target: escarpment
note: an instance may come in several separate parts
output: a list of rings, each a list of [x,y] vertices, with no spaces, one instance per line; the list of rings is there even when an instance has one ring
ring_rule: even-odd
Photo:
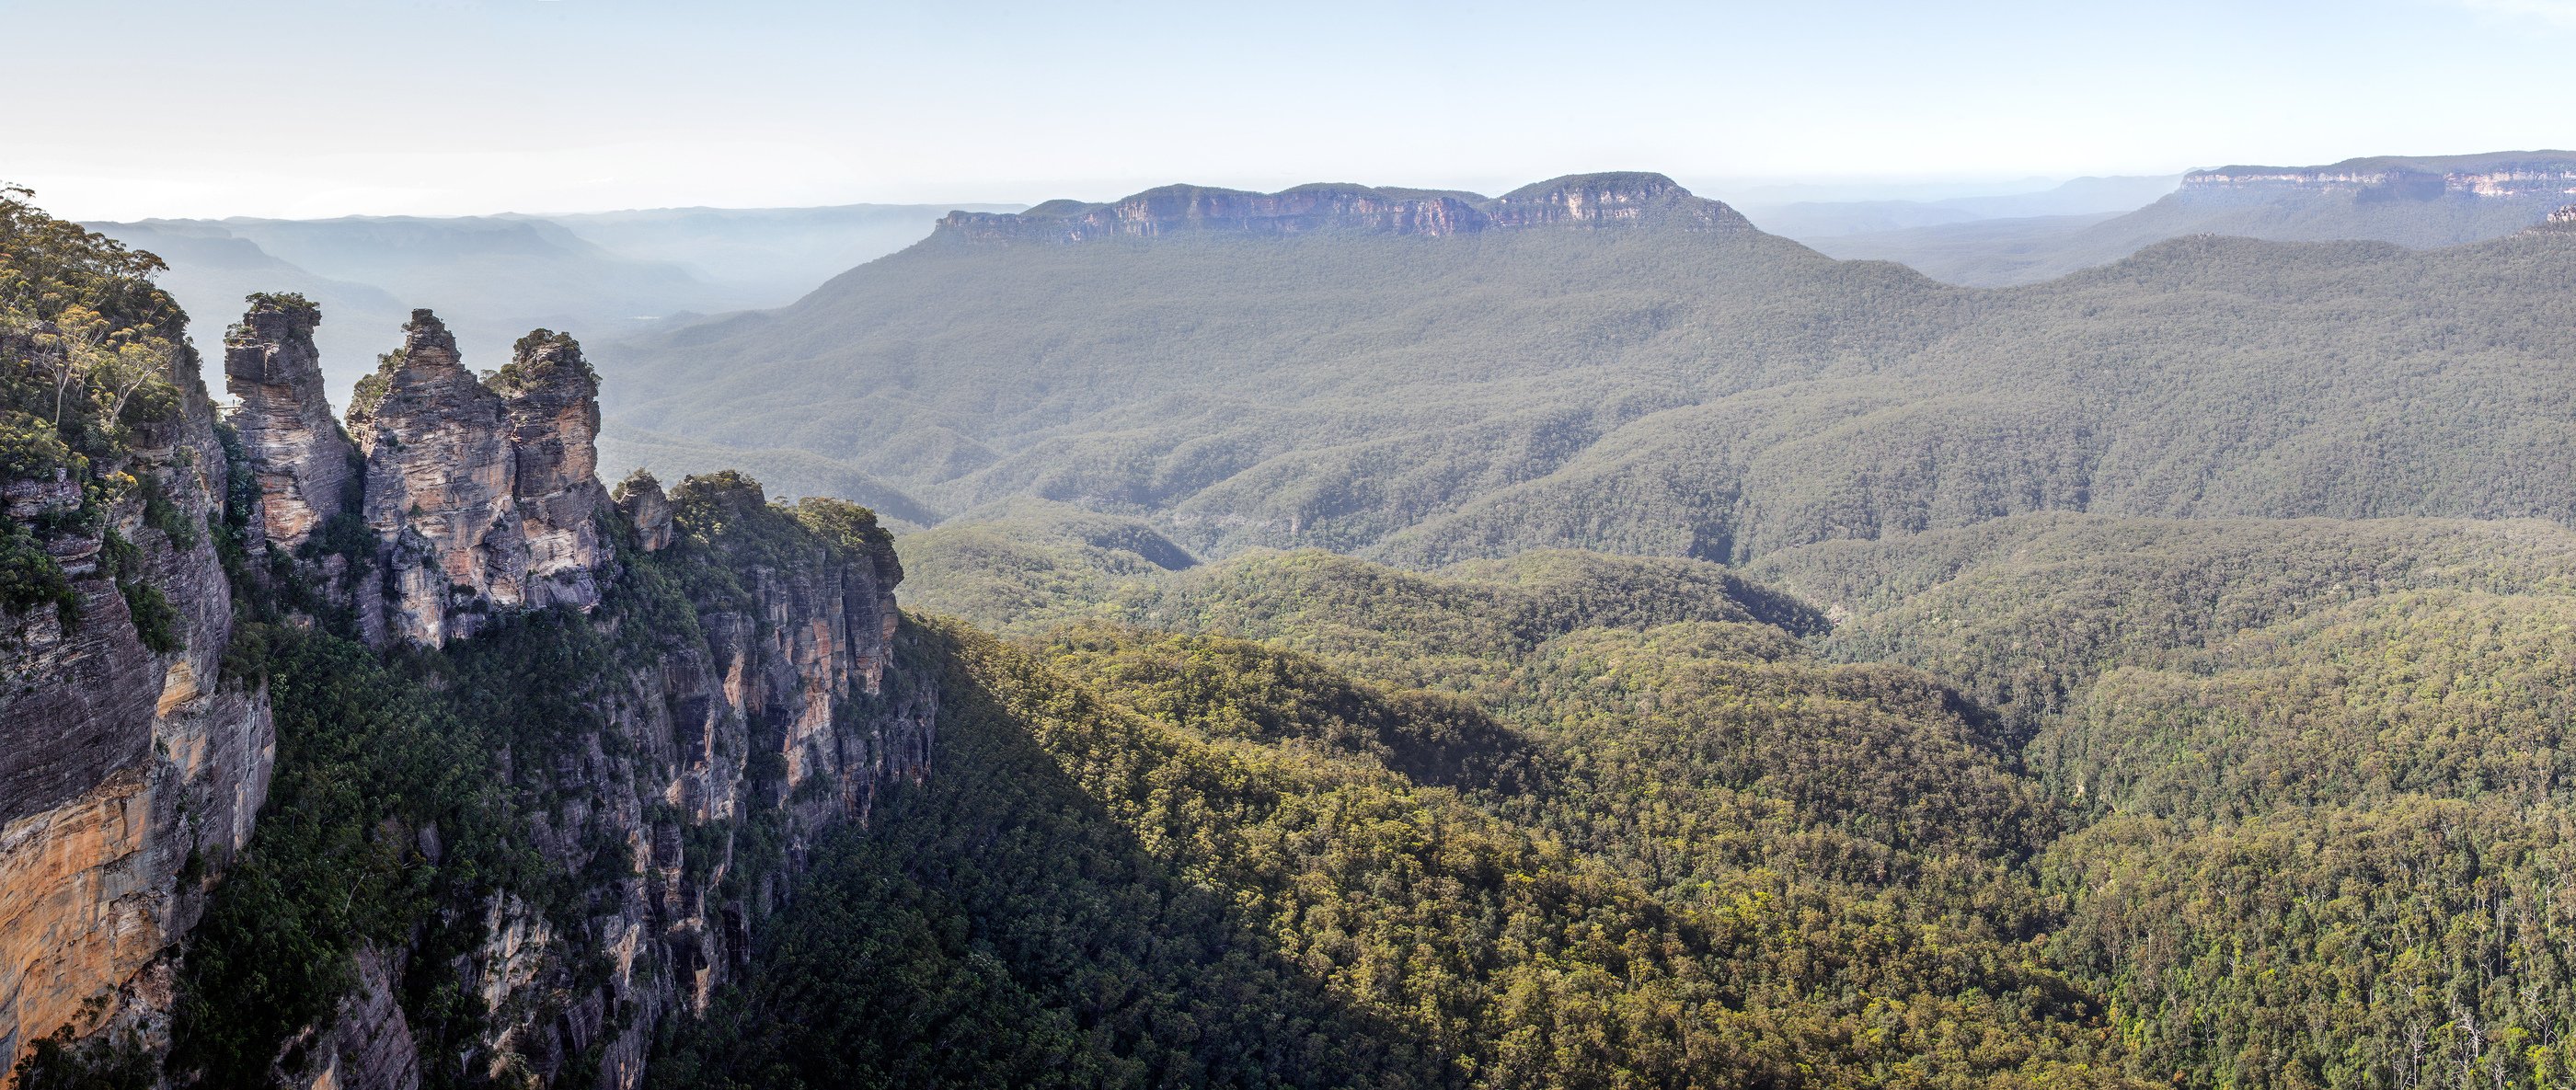
[[[608,556],[593,516],[606,504],[606,491],[596,479],[597,381],[571,337],[541,330],[520,342],[514,360],[488,383],[463,367],[450,332],[430,311],[415,310],[405,341],[363,390],[350,418],[365,460],[364,518],[379,540],[388,631],[400,638],[432,647],[473,632],[490,610],[568,605],[586,610],[599,600],[595,575]]]
[[[2469,156],[2425,158],[2384,157],[2350,160],[2332,165],[2308,167],[2232,166],[2189,172],[2177,191],[2184,200],[2259,199],[2266,195],[2293,193],[2348,195],[2366,200],[2431,200],[2447,198],[2486,202],[2534,203],[2554,207],[2576,194],[2576,151],[2532,151]]]
[[[172,948],[203,913],[210,885],[245,844],[267,791],[275,737],[265,694],[226,679],[221,665],[234,630],[230,589],[217,538],[234,469],[175,307],[155,292],[116,296],[97,288],[125,265],[122,250],[74,251],[75,268],[34,301],[0,295],[0,1061],[12,1062],[42,1037],[115,1028],[150,1041],[167,1025]],[[24,376],[68,371],[84,389],[66,397],[49,383],[32,391]],[[0,240],[25,221],[0,214]],[[110,356],[115,344],[142,350]]]
[[[249,517],[253,536],[292,552],[347,505],[358,470],[357,452],[329,407],[314,336],[319,310],[302,300],[258,299],[225,339],[224,367],[228,389],[239,401],[229,419],[254,470],[260,496]]]
[[[50,419],[52,389],[27,382],[91,343],[0,307],[0,497],[0,863],[0,1054],[70,1056],[139,1047],[173,1084],[357,1088],[476,1082],[633,1088],[667,1020],[701,1011],[745,962],[754,928],[787,901],[818,837],[869,815],[886,785],[925,775],[937,695],[897,657],[899,564],[870,511],[822,499],[781,506],[734,473],[662,484],[640,475],[612,494],[597,478],[598,379],[571,336],[537,330],[492,374],[474,374],[435,315],[421,310],[341,422],[326,401],[311,334],[324,316],[297,296],[257,297],[224,344],[230,418],[219,415],[179,334],[186,320],[132,272],[109,287],[158,302],[119,337],[165,349],[163,373],[136,378]]]
[[[1160,187],[1105,204],[1055,200],[1020,213],[953,212],[940,221],[934,238],[968,243],[1021,242],[1074,243],[1114,237],[1150,237],[1198,231],[1275,235],[1336,231],[1433,237],[1539,227],[1624,227],[1650,225],[1693,231],[1750,231],[1751,223],[1722,202],[1697,197],[1665,176],[1652,173],[1624,172],[1566,176],[1520,188],[1495,199],[1468,193],[1313,183],[1271,194],[1185,185]]]
[[[925,773],[936,695],[893,666],[900,565],[866,509],[819,499],[790,509],[769,504],[758,484],[733,473],[686,480],[670,492],[642,473],[611,493],[597,480],[598,380],[571,336],[540,329],[520,341],[510,363],[482,378],[468,370],[439,319],[419,310],[349,413],[364,467],[357,503],[369,539],[345,575],[310,548],[297,560],[317,586],[372,586],[377,593],[341,593],[352,637],[442,649],[512,709],[479,726],[502,742],[492,766],[546,872],[575,883],[577,910],[533,887],[481,891],[434,926],[479,937],[471,953],[438,962],[421,947],[354,950],[352,986],[323,1017],[276,1043],[275,1078],[302,1086],[414,1086],[438,1062],[479,1078],[522,1075],[546,1084],[636,1086],[657,1026],[676,1014],[701,1011],[746,955],[753,925],[785,900],[809,844],[833,825],[866,818],[882,784]],[[486,1021],[461,1040],[416,998],[439,982],[473,996]],[[453,853],[434,822],[379,834],[434,870]],[[304,453],[283,449],[250,457],[253,475],[288,475]],[[570,716],[550,734],[529,736],[526,719]],[[526,674],[525,658],[588,665]]]

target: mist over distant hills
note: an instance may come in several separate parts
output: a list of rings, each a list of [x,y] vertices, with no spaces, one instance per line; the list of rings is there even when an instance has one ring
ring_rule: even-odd
[[[2182,175],[2143,176],[2082,177],[2034,191],[1963,196],[1928,200],[1803,201],[1745,205],[1745,214],[1765,230],[1812,244],[1817,239],[1998,219],[2117,214],[2134,210],[2173,192]]]
[[[316,337],[331,386],[342,394],[400,339],[399,327],[412,307],[428,306],[455,316],[452,325],[469,366],[499,366],[513,340],[533,326],[567,330],[597,341],[631,336],[672,317],[786,304],[844,269],[917,241],[953,206],[1001,212],[1018,206],[862,205],[786,209],[656,209],[549,216],[349,217],[322,220],[186,219],[86,225],[171,263],[161,282],[195,318],[192,333],[201,348],[220,342],[222,324],[250,291],[301,292],[321,305],[326,318]]]
[[[360,367],[398,308],[429,295],[463,322],[563,325],[484,373],[426,309],[352,403],[328,404],[305,302],[262,296],[222,347],[223,411],[152,263],[0,192],[0,864],[0,1046],[20,1090],[153,1086],[954,1087],[2303,1087],[2560,1086],[2576,1068],[2576,738],[2576,214],[2569,171],[2517,155],[2207,170],[2142,209],[1958,221],[1994,267],[2092,259],[2060,244],[2107,226],[2140,245],[2042,283],[1971,288],[1883,260],[1837,260],[1652,172],[1569,174],[1498,194],[1329,182],[1264,193],[1194,185],[874,225],[838,209],[130,225],[204,282],[317,294]],[[795,302],[597,336],[634,315],[769,290]],[[919,236],[806,292],[797,282],[854,250]],[[2097,208],[2111,183],[2014,207]],[[1982,214],[1930,201],[1834,215]]]
[[[2012,291],[1963,290],[1890,263],[1839,261],[1750,225],[1655,174],[1561,178],[1500,198],[1389,188],[1313,185],[1269,195],[1174,187],[1103,204],[1046,205],[1016,216],[953,215],[925,242],[847,273],[791,307],[681,327],[622,351],[607,403],[624,458],[691,471],[732,449],[793,470],[775,484],[789,494],[849,474],[939,514],[1027,496],[1145,517],[1201,555],[1308,544],[1418,565],[1560,546],[1740,561],[1815,541],[1909,533],[2043,509],[2134,515],[2576,517],[2569,476],[2530,467],[2576,460],[2576,428],[2545,405],[2576,398],[2576,377],[2549,363],[2576,355],[2576,236],[2531,233],[2425,252],[2378,242],[2292,243],[2205,237],[2168,240],[2100,269]],[[2453,344],[2427,331],[2482,329],[2476,344]]]
[[[2161,240],[2200,233],[2282,240],[2378,240],[2424,249],[2503,236],[2529,227],[2576,199],[2576,151],[2527,151],[2439,157],[2370,157],[2311,167],[2233,166],[2190,172],[2173,193],[2122,216],[2051,215],[2034,218],[1900,222],[1883,216],[1884,230],[1830,231],[1783,219],[1781,229],[1835,257],[1895,260],[1949,282],[1985,286],[2033,283],[2113,261]]]

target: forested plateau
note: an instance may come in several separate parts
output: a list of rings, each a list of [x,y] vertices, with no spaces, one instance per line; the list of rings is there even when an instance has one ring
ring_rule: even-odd
[[[2576,517],[2576,379],[2576,234],[2540,229],[2433,251],[2375,243],[2184,237],[2055,281],[1995,291],[1950,287],[1888,262],[1838,262],[1752,227],[1655,175],[1598,175],[1538,183],[1517,199],[1596,191],[1596,210],[1677,208],[1694,214],[1458,228],[1390,221],[1384,209],[1464,198],[1354,187],[1129,199],[1136,231],[1054,240],[1044,206],[1017,217],[959,217],[921,244],[846,273],[790,308],[717,319],[626,351],[606,421],[621,458],[774,470],[780,488],[906,498],[921,526],[1019,496],[1141,516],[1196,553],[1314,546],[1413,567],[1550,547],[1686,556],[1732,564],[1810,542],[1922,532],[2045,510],[2137,517]],[[1356,211],[1320,229],[1277,204],[1298,197]]]
[[[1651,174],[1562,178],[1502,196],[1321,186],[1267,195],[1189,189],[951,219],[928,243],[852,271],[793,309],[723,319],[627,357],[539,329],[478,374],[435,314],[416,310],[347,407],[328,403],[309,299],[255,294],[221,346],[229,408],[219,411],[153,259],[6,196],[0,219],[0,1029],[17,1087],[2295,1087],[2554,1086],[2576,1081],[2576,552],[2574,235],[2544,230],[2446,250],[2184,238],[2067,280],[1990,293],[1813,254]],[[676,472],[600,480],[601,445]],[[787,470],[781,503],[751,477],[692,458]]]

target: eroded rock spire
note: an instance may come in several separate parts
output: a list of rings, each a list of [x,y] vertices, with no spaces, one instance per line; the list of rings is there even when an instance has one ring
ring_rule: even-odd
[[[354,504],[358,453],[329,406],[313,332],[322,318],[317,308],[298,295],[259,295],[224,341],[224,370],[227,388],[240,403],[231,420],[254,472],[261,498],[251,513],[252,542],[266,541],[283,550],[294,551],[333,516]]]
[[[510,496],[514,466],[504,434],[504,400],[463,367],[450,332],[428,309],[414,310],[401,351],[388,357],[376,377],[383,381],[353,408],[352,425],[367,459],[363,512],[377,539],[386,582],[386,626],[392,635],[434,647],[473,630],[480,607],[493,603],[516,604],[515,584],[504,576],[526,549]]]
[[[598,601],[597,573],[610,559],[594,517],[608,499],[596,477],[597,381],[571,336],[540,329],[519,342],[513,361],[486,381],[465,368],[447,328],[429,310],[415,310],[402,347],[364,384],[350,419],[366,458],[364,516],[377,538],[385,583],[385,629],[395,637],[433,646],[473,633],[493,610],[567,605],[585,609]]]
[[[517,341],[513,360],[495,376],[492,385],[504,395],[513,470],[511,489],[526,550],[525,568],[508,574],[517,581],[518,604],[533,607],[564,604],[587,608],[599,601],[595,575],[611,558],[595,516],[610,502],[597,476],[596,439],[600,425],[597,378],[571,335],[540,329]]]

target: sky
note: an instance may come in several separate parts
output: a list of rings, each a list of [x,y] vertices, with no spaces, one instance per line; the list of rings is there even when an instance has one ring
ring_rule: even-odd
[[[1717,198],[1902,195],[2034,187],[2033,179],[2164,173],[2231,163],[2309,164],[2357,156],[2575,147],[2576,0],[2256,0],[1861,2],[1224,4],[849,3],[791,0],[0,0],[11,53],[0,125],[0,179],[34,188],[49,211],[86,220],[162,216],[539,213],[642,207],[1101,200],[1172,181],[1262,189],[1320,180],[1497,191],[1564,172],[1657,169]]]

